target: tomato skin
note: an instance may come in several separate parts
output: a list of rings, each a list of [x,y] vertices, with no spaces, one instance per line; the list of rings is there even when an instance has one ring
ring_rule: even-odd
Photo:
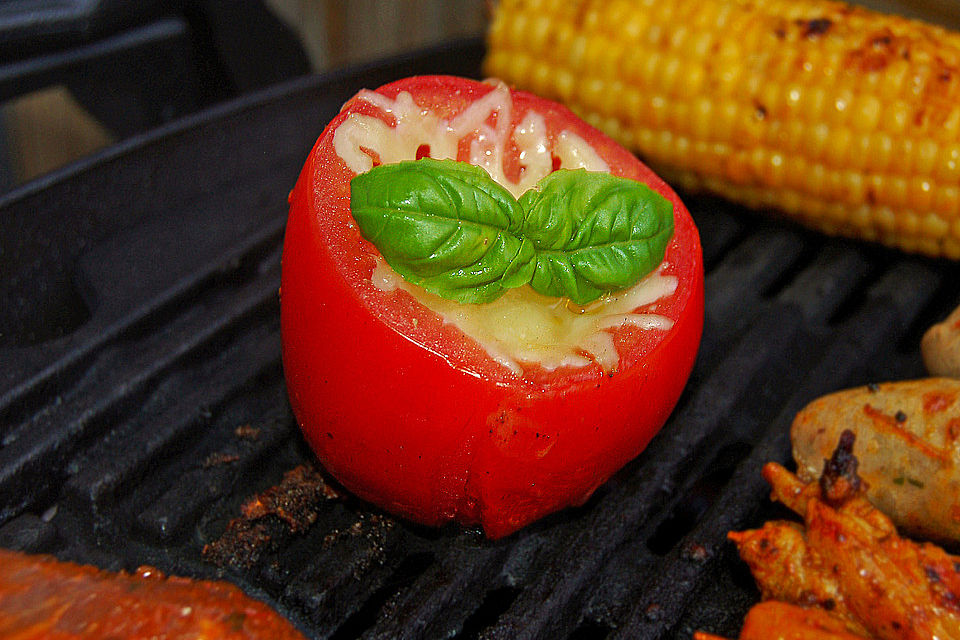
[[[552,138],[563,128],[577,133],[594,147],[617,174],[644,181],[674,203],[675,235],[667,250],[664,270],[679,277],[679,290],[655,309],[675,321],[670,331],[644,332],[629,326],[616,331],[621,366],[609,376],[596,365],[550,372],[533,368],[522,379],[491,360],[481,348],[403,292],[383,293],[370,284],[374,248],[361,238],[349,213],[349,181],[353,174],[333,150],[333,133],[350,112],[377,113],[369,104],[353,99],[325,130],[315,146],[292,193],[282,264],[281,317],[284,368],[293,411],[306,439],[328,471],[356,495],[410,520],[436,527],[454,519],[466,525],[481,525],[490,538],[500,538],[551,512],[586,501],[594,490],[645,447],[669,416],[693,366],[703,324],[703,272],[698,233],[686,209],[670,188],[626,151],[558,105],[521,92],[512,92],[515,124],[529,107],[544,115]],[[376,90],[390,97],[407,90],[421,106],[451,117],[491,89],[488,85],[458,78],[430,76],[404,79]]]

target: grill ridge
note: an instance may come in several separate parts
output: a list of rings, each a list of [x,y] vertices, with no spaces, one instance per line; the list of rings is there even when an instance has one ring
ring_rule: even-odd
[[[193,358],[209,344],[224,340],[233,327],[249,321],[253,314],[276,316],[275,294],[278,280],[275,274],[259,285],[250,297],[242,297],[221,317],[199,319],[203,323],[193,331],[188,321],[171,340],[161,332],[158,340],[152,340],[155,358],[136,335],[112,344],[96,356],[75,387],[52,398],[52,404],[29,419],[18,428],[10,431],[0,452],[0,494],[10,497],[30,495],[37,478],[45,475],[37,472],[39,467],[53,469],[63,467],[66,450],[74,449],[99,436],[115,422],[133,414],[147,401],[151,390],[170,370]],[[17,508],[4,501],[3,509],[14,514],[27,505]],[[196,305],[184,317],[196,315]],[[275,349],[273,359],[280,357]]]

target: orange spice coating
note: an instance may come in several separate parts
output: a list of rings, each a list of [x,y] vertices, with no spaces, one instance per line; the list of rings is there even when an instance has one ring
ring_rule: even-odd
[[[832,506],[810,489],[817,483],[804,484],[780,465],[770,463],[764,467],[764,476],[772,485],[774,498],[785,497],[785,504],[804,518],[803,527],[785,523],[767,523],[763,529],[731,534],[744,560],[749,564],[763,594],[808,607],[821,607],[850,633],[880,640],[960,639],[960,557],[952,556],[936,545],[916,542],[899,536],[889,519],[870,505],[861,495],[852,494],[840,504]],[[776,567],[767,563],[776,560]]]
[[[748,612],[739,640],[861,640],[867,636],[851,633],[845,629],[844,625],[829,614],[819,609],[812,609],[777,601],[770,601],[757,604]],[[725,640],[721,637],[697,631],[694,635],[694,640]]]

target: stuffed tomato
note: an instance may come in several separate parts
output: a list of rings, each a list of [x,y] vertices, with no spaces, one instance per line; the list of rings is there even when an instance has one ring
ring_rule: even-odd
[[[319,137],[293,191],[282,260],[281,315],[284,366],[292,408],[303,433],[325,468],[350,491],[394,514],[432,526],[455,520],[498,539],[551,512],[586,501],[596,488],[641,451],[667,420],[692,370],[703,323],[703,269],[698,233],[685,207],[672,190],[633,155],[559,105],[497,83],[431,75],[409,78],[352,97]]]

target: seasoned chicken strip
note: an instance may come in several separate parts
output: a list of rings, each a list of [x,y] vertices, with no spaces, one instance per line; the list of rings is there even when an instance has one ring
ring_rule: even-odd
[[[851,431],[842,431],[836,448],[825,464],[818,482],[805,483],[776,462],[765,465],[762,473],[772,488],[772,496],[803,517],[803,525],[791,522],[769,522],[762,529],[730,534],[751,570],[764,598],[776,598],[801,607],[800,612],[771,605],[776,611],[755,614],[764,623],[747,621],[740,639],[871,638],[877,640],[960,640],[960,559],[929,543],[917,543],[899,536],[891,520],[863,498],[863,483],[857,472],[860,461],[852,454],[856,439]],[[833,627],[823,630],[796,622],[808,613]],[[695,640],[717,640],[705,634]]]
[[[929,543],[920,544],[899,536],[889,519],[870,505],[862,496],[862,483],[857,473],[858,459],[852,455],[854,436],[847,430],[840,436],[837,448],[826,463],[818,484],[818,496],[798,484],[799,480],[780,465],[773,463],[764,466],[764,476],[771,484],[774,496],[787,496],[788,506],[804,517],[806,547],[801,547],[802,556],[791,558],[786,564],[802,565],[805,571],[825,573],[824,590],[837,592],[836,602],[842,605],[844,615],[856,620],[869,636],[882,640],[960,640],[960,559]],[[753,574],[760,581],[790,574],[780,569]],[[780,589],[776,584],[760,584],[764,593]],[[801,496],[809,496],[802,506]]]
[[[784,521],[766,522],[761,529],[730,533],[729,538],[736,543],[740,555],[750,568],[764,600],[789,602],[807,607],[817,606],[829,611],[834,619],[840,621],[842,630],[867,636],[866,630],[849,611],[836,579],[828,568],[824,566],[818,554],[809,547],[802,525]]]
[[[848,632],[843,623],[831,615],[819,609],[810,609],[782,602],[770,601],[757,604],[748,612],[739,640],[862,640],[869,637]],[[725,640],[718,636],[700,632],[694,634],[694,640]]]
[[[806,482],[818,478],[842,431],[849,428],[856,436],[856,455],[860,462],[859,475],[865,483],[867,497],[878,509],[892,518],[898,529],[917,536],[955,544],[960,541],[960,415],[960,379],[932,378],[913,381],[880,384],[846,390],[818,398],[797,414],[791,429],[791,440],[800,478]]]
[[[846,604],[873,636],[882,640],[901,640],[960,639],[960,612],[956,598],[960,593],[960,577],[952,563],[942,551],[931,545],[920,545],[896,536],[876,537],[877,532],[865,522],[833,509],[820,502],[811,502],[806,518],[808,540],[821,556],[822,562],[833,569]]]
[[[66,640],[120,638],[161,638],[165,640],[254,640],[305,640],[294,627],[266,605],[247,596],[238,588],[226,582],[200,581],[176,577],[166,577],[154,569],[143,567],[134,574],[105,572],[94,567],[59,561],[50,556],[36,556],[0,549],[0,637],[21,640]]]

